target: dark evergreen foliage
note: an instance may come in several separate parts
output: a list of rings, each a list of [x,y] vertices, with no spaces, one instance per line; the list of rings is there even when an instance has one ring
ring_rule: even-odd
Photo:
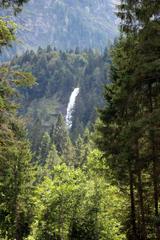
[[[77,48],[76,51],[71,53],[54,50],[53,51],[49,45],[46,49],[39,48],[37,52],[27,51],[22,56],[14,58],[12,62],[13,68],[19,68],[27,71],[31,71],[37,80],[37,86],[35,86],[31,89],[22,89],[22,92],[25,97],[22,103],[24,107],[23,112],[32,119],[29,128],[29,132],[34,133],[34,135],[30,137],[33,141],[33,145],[35,145],[34,141],[35,130],[37,127],[37,122],[40,122],[42,134],[40,133],[41,138],[46,129],[48,133],[56,122],[57,116],[61,113],[64,117],[66,114],[67,106],[71,93],[75,87],[80,87],[80,92],[77,98],[75,108],[73,114],[73,122],[71,132],[72,139],[76,140],[79,134],[83,134],[85,127],[90,127],[95,121],[97,116],[96,109],[104,104],[103,98],[101,97],[103,92],[103,86],[109,79],[107,75],[110,61],[106,48],[104,55],[96,51],[88,50],[80,52]],[[44,106],[46,110],[43,110]],[[51,106],[53,110],[51,111]],[[36,146],[33,147],[36,149]]]
[[[118,8],[118,15],[121,19],[121,37],[111,49],[111,62],[107,48],[103,55],[91,50],[80,51],[79,49],[63,52],[49,46],[45,49],[39,47],[36,54],[33,50],[27,51],[20,57],[15,57],[11,65],[7,64],[0,67],[0,239],[5,240],[58,240],[90,240],[160,240],[160,234],[160,137],[160,43],[159,39],[160,13],[160,4],[158,0],[152,1],[146,0],[140,1],[122,0]],[[15,24],[0,17],[0,49],[10,45],[15,39]],[[73,125],[71,131],[71,137],[75,140],[72,144],[64,118],[70,94],[75,87],[80,88],[73,116]],[[0,2],[0,7],[12,7],[15,11],[20,10],[24,1],[9,1],[5,0]],[[95,122],[96,116],[95,107],[103,107],[100,111],[96,126],[96,131],[92,133],[91,123]],[[32,154],[26,132],[26,120],[34,153]],[[104,82],[108,84],[104,88],[105,106],[101,95]],[[18,112],[18,102],[25,106]],[[36,77],[38,84],[34,86],[35,80],[31,73]],[[110,63],[110,83],[108,79],[109,67]],[[27,120],[22,119],[21,114],[25,115]],[[100,150],[96,149],[94,138]]]
[[[159,1],[131,1],[123,0],[120,5],[118,14],[121,20],[122,37],[115,45],[112,51],[112,83],[106,87],[105,92],[106,105],[104,110],[100,111],[100,118],[101,122],[98,127],[97,144],[104,153],[113,172],[117,183],[129,192],[130,198],[130,207],[126,223],[127,239],[160,239],[159,192],[159,181],[160,177],[159,164],[159,145],[160,131],[158,122],[160,121],[159,115],[160,107],[160,71],[159,67],[160,51],[159,30],[160,21],[159,17],[160,7]]]

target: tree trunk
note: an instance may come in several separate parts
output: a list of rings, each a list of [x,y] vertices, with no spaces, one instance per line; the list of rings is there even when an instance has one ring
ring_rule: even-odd
[[[141,164],[143,164],[139,161],[141,161],[139,155],[139,146],[138,139],[135,144],[136,151],[135,149],[136,154],[137,168],[138,184],[138,196],[139,200],[140,214],[141,215],[140,218],[141,223],[140,224],[140,232],[141,238],[142,240],[146,240],[147,239],[146,228],[145,216],[144,203],[143,193],[142,176],[142,169]]]
[[[137,233],[136,218],[135,202],[134,189],[134,184],[133,173],[130,161],[129,163],[129,176],[130,180],[129,178],[130,182],[130,193],[131,209],[131,215],[132,231],[132,236],[133,238],[131,239],[136,240],[138,239],[137,237]]]
[[[155,150],[154,149],[154,144],[153,147],[153,151],[152,149],[153,159],[153,177],[154,193],[154,205],[155,213],[156,221],[159,217],[159,199],[158,184],[158,180],[157,165],[156,159],[154,154]],[[156,222],[156,231],[157,239],[159,240],[160,238],[160,228],[159,223],[157,224]]]
[[[154,200],[154,210],[156,219],[160,218],[159,217],[159,204],[158,202],[159,198],[158,183],[158,179],[159,175],[157,169],[158,168],[157,163],[158,159],[156,159],[156,150],[155,135],[154,131],[150,132],[150,138],[152,150],[152,163],[153,165],[152,172],[154,192],[153,196]],[[150,113],[154,112],[153,111],[153,107],[152,92],[152,84],[149,83],[148,87],[149,89],[149,95]],[[160,228],[159,224],[155,223],[157,224],[155,225],[157,238],[159,240],[160,238]]]
[[[139,202],[141,217],[141,238],[142,240],[146,240],[147,239],[146,228],[145,215],[144,206],[143,191],[142,183],[141,170],[138,170],[138,188]]]
[[[20,217],[20,209],[18,197],[19,193],[19,180],[18,182],[19,178],[19,159],[18,157],[17,161],[14,166],[14,201],[15,207],[14,211],[15,217],[15,234],[14,232],[15,238],[17,240],[22,240],[21,232],[20,221],[21,220]]]
[[[18,204],[17,202],[16,211],[15,221],[16,233],[15,231],[16,240],[22,240],[22,237],[20,231],[20,223],[19,208]]]

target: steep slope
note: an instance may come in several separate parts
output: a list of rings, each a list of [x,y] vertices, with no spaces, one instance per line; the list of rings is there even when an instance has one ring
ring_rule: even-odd
[[[25,52],[25,54],[20,57],[13,59],[12,66],[19,69],[32,72],[37,79],[38,84],[31,89],[27,89],[21,90],[24,96],[23,104],[24,108],[21,110],[28,120],[31,135],[34,137],[34,135],[41,137],[43,132],[51,130],[59,114],[61,114],[65,117],[67,113],[67,107],[71,94],[75,88],[79,87],[79,93],[76,99],[76,102],[72,116],[72,123],[71,134],[74,139],[95,121],[96,117],[96,108],[99,106],[103,106],[103,100],[102,96],[103,86],[107,80],[107,65],[109,64],[109,60],[106,50],[104,55],[92,50],[80,52],[75,51],[65,52],[53,50],[49,47],[46,49],[38,49],[37,53],[30,51]],[[34,132],[38,130],[38,134]]]
[[[24,7],[22,12],[17,16],[13,19],[21,26],[17,33],[18,38],[21,42],[21,47],[18,47],[18,52],[25,49],[29,48],[36,49],[38,46],[45,47],[49,44],[53,47],[54,46],[59,49],[65,50],[68,49],[74,49],[78,46],[80,49],[89,48],[94,48],[103,49],[108,43],[114,39],[117,34],[117,26],[115,13],[115,1],[111,0],[40,0],[30,0]]]

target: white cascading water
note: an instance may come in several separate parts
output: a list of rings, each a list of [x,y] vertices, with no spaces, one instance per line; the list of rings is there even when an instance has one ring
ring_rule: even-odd
[[[77,96],[78,96],[80,88],[79,90],[79,88],[75,88],[71,94],[67,108],[66,120],[66,124],[69,129],[72,127],[72,113],[74,109],[75,104]]]

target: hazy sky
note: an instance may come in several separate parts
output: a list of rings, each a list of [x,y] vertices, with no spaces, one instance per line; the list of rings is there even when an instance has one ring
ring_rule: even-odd
[[[120,1],[121,0],[112,0],[113,4],[118,4]]]

